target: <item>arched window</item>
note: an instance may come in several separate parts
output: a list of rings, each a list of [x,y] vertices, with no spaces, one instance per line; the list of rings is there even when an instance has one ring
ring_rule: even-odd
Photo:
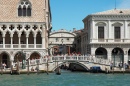
[[[117,22],[113,24],[112,24],[114,28],[114,38],[117,39],[121,39],[121,26],[124,24]]]
[[[23,16],[26,16],[26,6],[24,6],[23,9]]]
[[[31,16],[31,8],[32,7],[28,6],[27,11],[27,16]]]
[[[31,2],[30,4],[29,0],[21,0],[20,4],[19,2],[18,11],[18,16],[25,16],[23,17],[27,16],[31,16]]]
[[[119,26],[115,26],[114,29],[115,39],[120,39],[121,35],[120,27]]]
[[[22,16],[22,10],[21,6],[19,6],[18,11],[18,16]]]
[[[104,39],[104,26],[99,26],[98,29],[98,38],[100,39]]]
[[[98,27],[98,38],[100,39],[104,39],[104,35],[105,35],[104,29],[106,25],[107,24],[103,22],[99,22],[95,25]]]

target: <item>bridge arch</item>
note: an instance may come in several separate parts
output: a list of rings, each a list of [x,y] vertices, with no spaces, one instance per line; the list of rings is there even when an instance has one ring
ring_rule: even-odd
[[[65,62],[60,62],[56,63],[57,65],[51,70],[54,71],[58,68],[56,67],[58,67],[62,65],[65,65],[66,63],[70,64],[68,66],[70,70],[74,70],[83,71],[89,71],[89,68],[87,66],[80,62],[76,61],[63,61]],[[76,68],[76,69],[73,68],[77,67]]]

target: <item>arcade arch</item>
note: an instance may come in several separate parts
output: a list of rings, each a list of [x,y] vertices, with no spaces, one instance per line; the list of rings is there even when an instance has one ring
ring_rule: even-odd
[[[107,50],[105,48],[101,47],[100,47],[96,49],[95,54],[97,58],[100,58],[107,59]]]
[[[124,62],[124,52],[121,48],[117,47],[113,49],[112,52],[112,58],[113,64],[114,66],[119,64],[120,62],[123,66]],[[117,64],[116,65],[116,63],[117,63]]]
[[[9,68],[10,66],[10,59],[9,55],[5,52],[4,52],[0,54],[0,62],[1,64],[5,63],[6,64],[6,68]]]

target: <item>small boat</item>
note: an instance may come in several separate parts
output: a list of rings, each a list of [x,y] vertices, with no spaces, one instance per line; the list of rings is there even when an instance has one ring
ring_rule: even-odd
[[[55,74],[60,75],[61,75],[61,72],[58,72]]]
[[[61,75],[61,71],[59,67],[56,69],[56,75]]]

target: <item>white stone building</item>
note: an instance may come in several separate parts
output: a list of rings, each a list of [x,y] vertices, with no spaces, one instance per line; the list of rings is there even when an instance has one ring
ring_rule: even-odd
[[[86,42],[87,48],[87,53],[97,57],[107,59],[114,63],[114,65],[119,65],[115,63],[129,63],[130,57],[129,59],[130,53],[130,9],[112,9],[114,10],[103,11],[105,12],[100,12],[88,15],[87,17],[83,19],[84,25],[84,30],[85,28],[88,34],[87,39],[87,44]]]
[[[59,29],[61,30],[51,32],[49,36],[49,40],[50,54],[52,55],[56,55],[60,54],[58,55],[63,54],[70,54],[74,52],[75,52],[76,48],[75,38],[76,34],[75,33],[70,31],[71,32],[64,30],[66,29]]]
[[[16,59],[20,61],[21,61],[25,60],[29,58],[30,60],[33,59],[40,58],[47,54],[48,42],[48,32],[50,31],[51,27],[51,18],[50,5],[49,0],[0,0],[0,63],[6,63],[8,68],[9,66],[10,68],[10,64],[15,61],[16,63]],[[20,52],[26,53],[26,58],[24,58]]]

